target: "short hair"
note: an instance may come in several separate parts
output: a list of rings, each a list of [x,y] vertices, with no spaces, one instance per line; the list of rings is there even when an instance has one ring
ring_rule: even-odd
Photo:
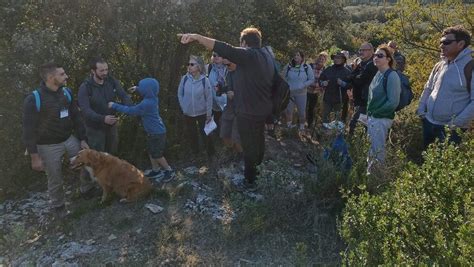
[[[201,74],[205,74],[205,65],[204,61],[201,57],[193,55],[191,55],[190,58],[190,60],[192,60],[196,61],[198,68]]]
[[[455,36],[456,41],[461,41],[461,40],[465,41],[464,48],[468,47],[470,45],[471,41],[471,33],[461,25],[457,25],[455,26],[449,27],[444,29],[442,33],[442,37],[443,36],[450,34],[454,34]]]
[[[396,62],[393,55],[393,49],[386,44],[382,44],[377,47],[377,50],[383,50],[388,58],[390,58],[389,64],[388,62],[390,68],[395,69],[396,67]]]
[[[241,44],[244,40],[247,46],[254,48],[260,48],[262,43],[261,38],[262,40],[262,35],[260,31],[257,28],[251,27],[250,27],[243,29],[240,35],[240,42]]]
[[[40,66],[39,71],[40,76],[43,81],[46,81],[48,77],[48,75],[53,74],[55,73],[58,68],[62,68],[62,66],[56,63],[52,62],[48,62]]]
[[[89,64],[91,70],[96,70],[97,68],[97,64],[99,63],[104,64],[108,63],[101,57],[96,57],[92,59]]]

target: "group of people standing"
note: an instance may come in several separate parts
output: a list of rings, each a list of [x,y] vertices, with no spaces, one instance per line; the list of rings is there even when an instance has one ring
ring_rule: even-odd
[[[395,42],[375,48],[368,41],[360,46],[359,56],[351,66],[347,65],[348,55],[342,51],[331,55],[333,65],[326,67],[329,55],[323,52],[316,57],[314,64],[306,64],[304,53],[300,51],[296,52],[290,63],[279,70],[270,47],[262,47],[262,34],[257,28],[246,28],[241,32],[238,47],[198,34],[179,34],[181,44],[197,43],[212,51],[212,62],[206,67],[202,58],[191,55],[187,65],[187,73],[181,77],[177,92],[180,107],[184,116],[185,132],[188,137],[191,153],[199,154],[199,135],[203,136],[207,154],[211,159],[215,153],[212,135],[205,135],[204,127],[214,120],[218,125],[217,132],[227,146],[233,149],[239,157],[243,157],[245,182],[241,189],[255,190],[258,173],[257,166],[262,162],[265,149],[265,125],[274,119],[272,112],[272,91],[275,75],[280,75],[289,83],[291,100],[283,116],[289,128],[293,128],[293,112],[296,107],[299,130],[315,126],[315,113],[319,95],[323,94],[322,122],[327,124],[331,113],[336,113],[336,119],[346,121],[349,100],[353,101],[353,114],[350,120],[348,134],[352,135],[361,114],[368,116],[366,129],[371,143],[368,159],[368,173],[376,166],[384,163],[386,139],[394,118],[401,91],[401,79],[399,73],[404,70],[405,58],[397,51]],[[144,99],[135,106],[119,82],[108,75],[108,65],[102,58],[91,62],[91,74],[80,87],[78,95],[79,108],[65,84],[68,77],[62,67],[53,63],[44,64],[39,70],[43,81],[38,89],[24,100],[23,139],[31,158],[31,165],[34,170],[46,170],[48,178],[48,189],[52,205],[55,209],[64,210],[64,198],[62,189],[61,158],[66,152],[71,157],[77,154],[80,149],[89,148],[114,154],[118,145],[116,111],[141,117],[147,136],[147,148],[153,169],[146,173],[149,177],[164,177],[169,182],[174,176],[174,172],[163,155],[166,142],[166,128],[159,114],[159,82],[152,78],[143,79],[131,90],[139,93]],[[472,75],[472,59],[470,46],[471,34],[460,25],[444,29],[440,42],[441,60],[434,68],[424,88],[417,113],[423,120],[423,134],[426,145],[437,139],[445,139],[445,125],[452,131],[451,139],[455,142],[461,142],[455,129],[466,130],[474,117],[474,103]],[[85,194],[92,188],[89,177],[83,170],[81,174],[81,192]]]

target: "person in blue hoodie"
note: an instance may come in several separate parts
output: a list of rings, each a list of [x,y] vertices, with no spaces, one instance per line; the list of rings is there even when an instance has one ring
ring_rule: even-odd
[[[140,116],[147,136],[147,147],[152,167],[152,171],[146,175],[147,177],[156,179],[163,178],[162,182],[169,182],[174,178],[175,174],[163,155],[166,145],[166,128],[159,114],[159,101],[158,97],[159,89],[159,83],[156,79],[150,78],[145,78],[139,82],[138,86],[134,88],[144,99],[138,104],[133,106],[127,106],[111,102],[108,103],[109,108],[113,109],[119,112],[134,116]],[[164,170],[162,173],[160,170],[160,165]]]

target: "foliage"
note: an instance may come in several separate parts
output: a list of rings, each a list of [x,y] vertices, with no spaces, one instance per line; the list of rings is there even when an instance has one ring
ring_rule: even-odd
[[[240,30],[248,26],[257,26],[262,30],[264,44],[273,46],[278,58],[285,62],[297,47],[311,54],[330,46],[336,35],[329,27],[342,27],[343,14],[341,1],[329,2],[310,0],[293,2],[264,0],[260,1],[160,0],[138,0],[62,1],[0,1],[0,8],[0,77],[3,82],[4,96],[0,100],[0,123],[11,126],[0,129],[0,140],[4,146],[1,153],[2,157],[0,180],[0,200],[4,197],[6,191],[19,193],[20,189],[37,180],[36,174],[31,173],[28,159],[23,156],[24,148],[20,139],[22,103],[24,97],[38,85],[39,79],[37,72],[39,65],[49,61],[55,61],[63,65],[69,77],[68,84],[75,94],[82,81],[89,75],[88,61],[99,54],[107,59],[113,76],[119,79],[125,88],[135,84],[142,78],[149,76],[158,78],[161,84],[160,97],[160,111],[168,129],[167,138],[169,145],[168,158],[172,160],[184,154],[182,116],[177,103],[176,90],[181,75],[185,73],[185,64],[189,53],[209,57],[210,53],[196,45],[180,45],[176,34],[182,32],[195,32],[210,36],[237,45]],[[144,150],[143,131],[136,119],[122,117],[119,131],[121,137],[119,156],[142,167],[148,161]]]
[[[398,264],[419,265],[430,265],[434,264],[447,265],[472,265],[472,253],[473,245],[471,236],[474,230],[472,223],[473,196],[472,191],[474,184],[473,140],[466,137],[467,142],[458,147],[448,143],[437,144],[429,149],[425,155],[423,165],[408,164],[406,168],[388,190],[378,195],[372,195],[367,192],[357,196],[350,196],[345,209],[341,232],[349,247],[348,253],[344,254],[349,264],[360,265]]]

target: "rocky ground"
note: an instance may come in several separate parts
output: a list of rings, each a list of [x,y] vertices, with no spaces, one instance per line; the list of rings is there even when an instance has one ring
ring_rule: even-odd
[[[6,201],[0,204],[0,266],[87,266],[91,265],[110,266],[120,265],[145,266],[208,265],[244,266],[253,265],[338,264],[341,245],[336,228],[336,215],[323,209],[314,216],[310,237],[305,231],[290,231],[283,225],[263,228],[245,223],[241,218],[248,217],[236,203],[236,199],[248,206],[270,197],[259,191],[238,193],[232,185],[243,179],[242,163],[229,161],[223,156],[210,164],[204,162],[180,163],[176,179],[166,185],[158,185],[154,193],[146,199],[130,204],[122,204],[116,199],[105,205],[99,204],[99,198],[84,200],[78,195],[76,173],[67,173],[66,184],[67,205],[72,213],[65,219],[59,219],[53,216],[47,207],[47,195],[45,191],[32,192],[24,199]],[[306,161],[306,153],[314,151],[317,144],[309,138],[299,138],[288,134],[277,139],[267,136],[266,162],[282,160],[290,162],[293,167],[291,171],[295,176],[307,174],[316,175],[315,166]],[[289,194],[298,194],[302,190],[296,181],[288,185]],[[265,174],[273,171],[266,169]]]

